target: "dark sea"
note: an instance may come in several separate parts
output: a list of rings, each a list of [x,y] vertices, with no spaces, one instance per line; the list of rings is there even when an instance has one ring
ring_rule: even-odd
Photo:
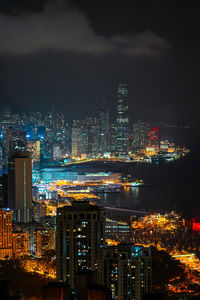
[[[124,169],[135,177],[143,179],[145,184],[150,185],[137,188],[131,188],[124,190],[120,193],[111,193],[101,194],[101,204],[107,206],[111,206],[123,208],[161,212],[168,212],[174,210],[186,217],[200,217],[200,165],[199,130],[192,128],[163,128],[161,131],[161,136],[172,139],[174,140],[176,144],[181,146],[185,145],[191,152],[185,157],[170,163],[157,165],[147,164],[140,165],[138,164],[128,164],[128,166]]]

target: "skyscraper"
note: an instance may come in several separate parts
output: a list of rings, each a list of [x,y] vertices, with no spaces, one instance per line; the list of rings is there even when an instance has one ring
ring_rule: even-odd
[[[33,140],[35,141],[31,140],[33,141],[27,141],[27,152],[28,150],[31,154],[32,159],[33,163],[41,161],[40,160],[40,140]]]
[[[114,153],[117,151],[117,139],[118,129],[116,119],[114,123],[113,121],[110,126],[110,150],[113,154]]]
[[[75,277],[77,272],[85,270],[86,271],[96,271],[100,260],[100,250],[103,246],[104,242],[104,238],[105,214],[104,209],[97,206],[89,204],[87,201],[77,201],[72,203],[72,206],[67,206],[58,209],[57,214],[56,255],[57,253],[57,281],[66,282],[70,284],[73,289],[75,286]]]
[[[11,210],[10,210],[6,208],[1,208],[0,211],[0,259],[4,259],[7,257],[11,258],[12,256],[12,215]]]
[[[23,256],[28,255],[28,236],[27,232],[14,232],[12,236],[13,238],[13,254],[15,257],[19,257]]]
[[[83,154],[88,155],[95,155],[98,153],[99,139],[98,141],[99,127],[96,118],[88,117],[83,121],[73,120],[71,139],[72,145],[72,157],[81,157]]]
[[[147,133],[148,139],[148,147],[152,148],[153,149],[159,150],[160,148],[160,131],[159,127],[153,127],[155,128],[151,128],[149,132]]]
[[[99,270],[99,275],[100,283],[105,285],[112,290],[112,298],[122,300],[133,300],[131,299],[139,300],[143,299],[144,295],[150,293],[151,289],[151,277],[152,273],[151,262],[151,252],[150,248],[145,248],[141,246],[137,246],[133,244],[120,244],[117,246],[108,246],[102,249],[102,258]]]
[[[132,126],[131,138],[131,142],[132,150],[136,150],[145,149],[146,145],[146,137],[147,127],[145,123],[146,122],[140,121],[136,121],[138,122],[134,122]]]
[[[109,113],[107,109],[106,110],[105,105],[104,103],[98,113],[99,134],[99,152],[102,153],[103,153],[110,150],[109,147],[109,141],[110,143],[109,134]]]
[[[9,159],[8,168],[8,206],[13,212],[17,222],[29,222],[32,218],[32,164],[29,152],[13,152]]]
[[[71,153],[72,157],[76,157],[81,156],[81,135],[82,131],[81,124],[79,121],[73,120],[73,122],[71,134],[71,142],[72,148]]]
[[[44,256],[46,251],[54,249],[53,248],[53,229],[51,228],[45,228],[41,229],[38,229],[36,233],[36,240],[37,246],[36,244],[37,257],[41,257]]]
[[[116,145],[116,149],[119,154],[125,154],[128,152],[129,136],[129,126],[128,107],[128,89],[126,84],[120,84],[118,85],[117,94],[117,108],[116,106],[117,114],[117,134]]]

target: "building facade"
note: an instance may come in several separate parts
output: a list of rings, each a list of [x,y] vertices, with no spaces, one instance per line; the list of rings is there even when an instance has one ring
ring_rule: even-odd
[[[100,250],[104,243],[104,237],[105,215],[104,209],[97,206],[89,204],[87,201],[77,201],[72,203],[72,206],[67,206],[58,209],[57,214],[56,252],[57,256],[57,280],[60,282],[66,282],[70,284],[73,289],[75,286],[75,277],[78,272],[83,270],[96,272],[100,258]]]
[[[101,264],[99,269],[100,279],[100,283],[105,285],[112,290],[112,298],[120,300],[133,300],[131,299],[139,300],[143,299],[144,295],[151,292],[151,278],[152,274],[151,259],[151,252],[150,248],[145,248],[141,246],[137,246],[133,244],[120,244],[116,246],[108,246],[102,249],[102,257]]]
[[[15,218],[17,222],[28,222],[32,220],[32,162],[28,152],[14,152],[9,159],[8,168],[8,207],[12,210],[14,214],[14,218]]]
[[[0,259],[2,259],[11,258],[12,256],[12,211],[6,208],[1,208],[0,211]]]
[[[37,257],[41,257],[45,255],[46,251],[52,250],[53,248],[53,244],[54,234],[53,229],[49,228],[45,228],[43,229],[37,230],[36,235],[36,253]]]
[[[110,151],[110,139],[109,126],[110,128],[109,119],[109,111],[106,109],[104,103],[98,113],[98,117],[99,133],[99,153],[103,154],[104,153],[108,151]]]
[[[13,253],[14,257],[19,257],[28,255],[28,236],[27,232],[14,232],[13,235]]]

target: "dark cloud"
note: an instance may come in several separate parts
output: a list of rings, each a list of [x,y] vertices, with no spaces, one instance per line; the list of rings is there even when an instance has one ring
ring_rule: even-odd
[[[38,52],[46,49],[63,51],[67,52],[72,51],[79,53],[99,54],[116,53],[131,56],[154,56],[162,54],[165,51],[170,49],[169,43],[163,38],[149,30],[133,35],[113,35],[109,37],[97,35],[94,31],[88,19],[84,13],[74,8],[65,2],[60,1],[47,2],[43,12],[25,14],[14,16],[6,14],[0,14],[0,41],[1,39],[0,50],[0,54],[20,54],[24,55]]]
[[[73,0],[60,2],[53,0],[4,0],[8,7],[2,9],[2,1],[0,1],[0,52],[0,90],[6,91],[10,100],[27,109],[47,111],[53,103],[70,118],[80,118],[87,115],[94,115],[104,99],[114,113],[116,102],[116,87],[119,82],[127,82],[129,89],[129,105],[130,117],[134,119],[183,120],[199,119],[199,68],[200,64],[199,51],[199,39],[200,29],[197,5],[184,0],[180,4],[173,0],[162,1],[158,0],[126,0],[122,1],[110,0],[106,2],[102,1],[82,0]]]

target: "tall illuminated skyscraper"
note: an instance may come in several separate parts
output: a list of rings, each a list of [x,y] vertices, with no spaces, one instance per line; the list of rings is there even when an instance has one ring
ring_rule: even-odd
[[[75,276],[80,271],[97,271],[98,265],[100,261],[100,249],[103,247],[104,241],[105,213],[104,209],[97,206],[89,204],[87,201],[74,201],[71,206],[66,206],[57,210],[56,254],[57,260],[57,280],[61,282],[66,282],[70,284],[73,289],[75,286]]]
[[[131,142],[132,150],[134,150],[145,149],[147,140],[147,126],[145,122],[141,121],[137,121],[132,124],[131,137]]]
[[[116,151],[120,154],[125,154],[128,152],[129,136],[129,126],[128,107],[128,89],[126,84],[120,84],[118,85],[117,94],[117,108],[116,106],[117,112],[117,132],[116,147]]]
[[[71,154],[72,152],[72,157],[76,157],[81,156],[81,140],[82,134],[81,136],[82,130],[81,125],[77,125],[72,127],[72,133],[71,137],[72,149]]]
[[[99,134],[99,152],[102,153],[109,151],[109,144],[110,140],[109,133],[109,111],[105,108],[105,104],[104,103],[98,113]]]
[[[0,259],[4,259],[7,257],[11,258],[12,256],[12,215],[11,210],[10,210],[6,208],[1,208],[0,211]]]
[[[8,207],[12,210],[14,214],[14,218],[15,218],[17,222],[28,222],[32,220],[32,163],[29,152],[14,152],[9,159],[8,168]]]

